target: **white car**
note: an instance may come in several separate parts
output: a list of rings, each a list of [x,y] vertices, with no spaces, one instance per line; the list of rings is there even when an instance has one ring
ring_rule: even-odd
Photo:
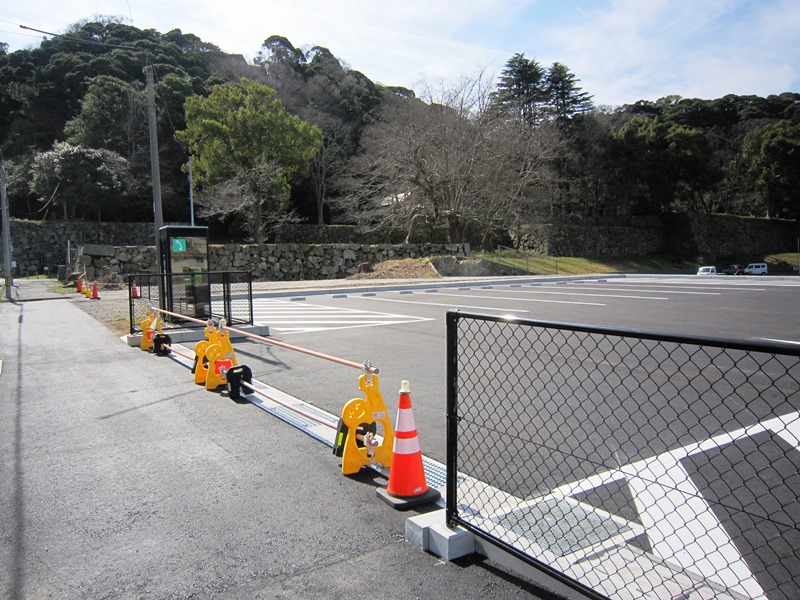
[[[717,273],[715,266],[703,266],[698,270],[697,274],[698,276],[707,275],[716,275]]]
[[[768,267],[766,263],[751,263],[744,269],[745,275],[768,275]]]

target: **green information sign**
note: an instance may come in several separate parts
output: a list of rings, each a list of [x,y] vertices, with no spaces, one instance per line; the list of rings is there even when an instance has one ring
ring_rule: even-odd
[[[187,244],[185,238],[172,238],[172,253],[185,253],[187,249]]]

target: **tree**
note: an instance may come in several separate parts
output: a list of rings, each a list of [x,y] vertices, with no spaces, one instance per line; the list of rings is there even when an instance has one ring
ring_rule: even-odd
[[[472,235],[478,235],[481,243],[488,246],[496,232],[524,220],[533,189],[540,179],[550,147],[540,131],[514,120],[505,119],[489,107],[486,81],[480,77],[462,80],[459,85],[441,90],[429,103],[397,97],[389,102],[380,121],[366,130],[362,141],[363,151],[354,165],[354,185],[337,204],[345,210],[348,218],[362,227],[377,229],[402,228],[406,230],[406,241],[411,241],[416,231],[423,226],[443,233],[451,243],[462,242]]]
[[[578,114],[589,112],[592,108],[591,96],[580,88],[577,84],[578,80],[565,65],[556,62],[547,70],[547,101],[550,115],[562,123]]]
[[[629,210],[633,214],[655,214],[678,208],[696,210],[709,208],[703,206],[701,197],[718,179],[721,173],[713,167],[709,140],[702,130],[685,127],[656,118],[636,117],[611,133],[610,164],[614,165],[611,177],[611,190],[620,198],[627,198]]]
[[[787,121],[781,121],[763,127],[750,133],[745,139],[743,153],[744,162],[748,166],[754,186],[763,201],[767,218],[800,218],[800,124],[792,124]]]
[[[310,177],[316,203],[316,224],[324,224],[324,209],[329,200],[329,194],[331,187],[346,170],[348,149],[351,143],[352,128],[334,117],[326,117],[322,115],[317,115],[316,122],[323,132],[323,142],[311,162]]]
[[[173,139],[174,128],[183,128],[183,105],[185,96],[203,93],[215,62],[224,56],[216,47],[178,30],[162,35],[153,30],[140,30],[105,16],[69,26],[70,36],[57,36],[30,50],[23,50],[0,56],[0,140],[4,154],[9,159],[31,153],[50,151],[55,141],[69,140],[86,147],[111,149],[125,157],[137,183],[125,193],[127,199],[147,202],[151,195],[146,113],[138,114],[142,104],[143,66],[147,52],[156,68],[158,89],[159,135],[161,154],[162,197],[167,221],[182,218],[186,211],[186,175],[180,171],[188,157]],[[105,209],[106,217],[126,220],[130,213],[110,214]]]
[[[497,84],[496,89],[491,95],[494,103],[497,107],[507,114],[513,115],[532,126],[536,126],[544,118],[544,108],[548,101],[548,86],[546,78],[546,70],[534,59],[528,59],[522,54],[518,53],[508,60]]]
[[[87,91],[82,101],[80,114],[65,125],[68,142],[88,148],[104,148],[114,151],[134,161],[141,147],[147,148],[148,138],[146,99],[141,85],[138,89],[115,77],[103,75],[91,80]]]
[[[307,174],[309,162],[322,144],[322,135],[319,129],[288,113],[272,88],[243,78],[238,84],[214,86],[208,97],[192,96],[185,101],[186,129],[177,133],[179,139],[187,144],[193,157],[195,179],[199,185],[216,185],[228,182],[233,186],[246,191],[253,201],[248,209],[254,211],[253,219],[249,220],[249,232],[255,242],[260,244],[264,231],[262,217],[276,217],[287,212],[289,186]]]
[[[37,155],[34,160],[31,190],[46,207],[51,201],[53,205],[63,207],[64,219],[77,217],[102,219],[104,211],[118,210],[124,199],[125,193],[129,186],[127,162],[122,156],[109,150],[83,148],[67,143],[56,143],[52,150]],[[127,210],[132,216],[136,215],[135,207],[128,205]]]

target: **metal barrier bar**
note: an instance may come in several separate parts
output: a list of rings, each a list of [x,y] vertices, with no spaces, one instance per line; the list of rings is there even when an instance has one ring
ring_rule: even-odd
[[[370,373],[379,374],[379,369],[366,363],[360,363],[323,353],[271,339],[225,325],[224,329],[255,340],[274,345],[330,361],[335,363],[365,371]]]
[[[210,320],[202,320],[191,317],[159,308],[153,307],[151,305],[150,310],[152,311],[162,313],[178,318],[199,324],[204,325],[208,325]]]
[[[170,345],[168,344],[162,344],[162,346],[172,352],[189,360],[194,360],[195,356],[182,352],[176,349]]]

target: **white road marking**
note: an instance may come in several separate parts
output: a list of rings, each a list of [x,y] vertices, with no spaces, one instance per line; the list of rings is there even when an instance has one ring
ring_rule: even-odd
[[[345,308],[346,307],[329,307],[301,302],[265,299],[260,300],[256,299],[253,303],[254,321],[265,323],[278,332],[285,335],[313,332],[392,325],[435,320],[430,318]]]
[[[731,290],[741,290],[747,287],[746,291],[766,291],[766,288],[762,288],[752,287],[757,284],[750,284],[736,281],[729,284],[725,284],[719,287],[713,287],[715,282],[700,281],[694,282],[678,281],[664,283],[652,283],[648,280],[633,280],[624,282],[614,282],[614,285],[618,285],[623,287],[633,285],[643,285],[654,288],[665,288],[669,290],[678,288],[689,289],[703,287],[710,289],[730,291]]]
[[[529,302],[552,303],[577,305],[606,306],[604,303],[587,302],[558,300],[552,300],[525,298],[520,298],[516,297],[512,298],[508,297],[486,296],[467,294],[451,294],[438,292],[436,296],[442,296],[466,298],[473,298],[499,300],[509,300],[517,302]],[[578,296],[583,294],[574,294]]]
[[[635,474],[627,473],[626,478],[649,539],[656,554],[689,570],[700,573],[704,579],[716,582],[751,598],[764,597],[764,593],[726,531],[684,468],[680,463],[655,459],[639,463]]]
[[[569,289],[589,289],[594,290],[617,291],[644,292],[642,293],[654,292],[657,290],[626,288],[607,288],[591,286],[587,287],[577,286],[569,284]],[[721,292],[709,292],[687,291],[676,291],[668,288],[668,292],[674,294],[703,295],[721,295]],[[517,292],[521,290],[513,290]],[[527,289],[522,291],[528,291]]]
[[[800,449],[800,411],[770,419],[732,432],[726,433],[607,471],[559,487],[550,491],[568,496],[586,492],[615,481],[627,481],[654,549],[663,558],[676,561],[690,570],[709,571],[703,576],[727,585],[751,598],[765,598],[763,591],[751,573],[738,550],[680,463],[684,459],[769,431],[785,440],[795,448]],[[685,504],[692,507],[687,511],[682,508]],[[739,582],[737,586],[730,586],[731,581]]]
[[[452,308],[460,308],[482,310],[489,310],[498,311],[504,313],[514,312],[527,313],[530,311],[523,309],[501,309],[494,307],[477,306],[428,302],[390,299],[378,297],[369,297],[368,300],[374,300],[386,302],[424,305],[435,306],[440,306]]]

